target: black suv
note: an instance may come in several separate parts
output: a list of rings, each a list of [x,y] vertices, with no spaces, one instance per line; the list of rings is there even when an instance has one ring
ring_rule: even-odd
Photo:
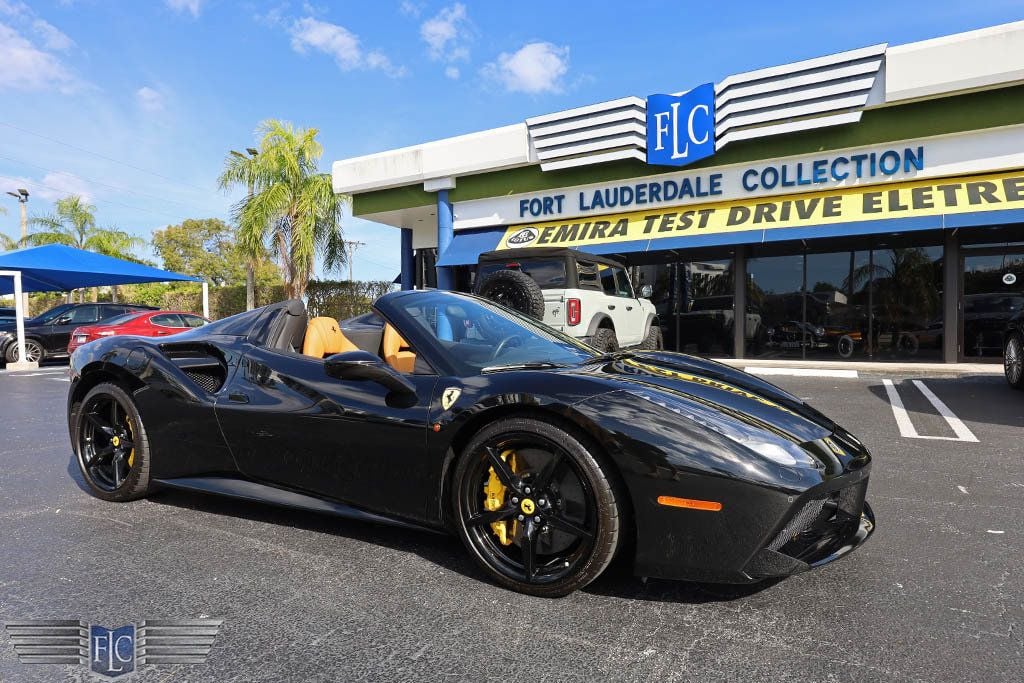
[[[155,307],[129,304],[99,303],[84,303],[80,304],[62,304],[24,322],[25,339],[27,360],[38,362],[49,359],[66,357],[71,333],[77,327],[90,324],[127,313],[159,309]],[[18,356],[16,333],[16,323],[13,321],[0,324],[0,361],[15,362]]]

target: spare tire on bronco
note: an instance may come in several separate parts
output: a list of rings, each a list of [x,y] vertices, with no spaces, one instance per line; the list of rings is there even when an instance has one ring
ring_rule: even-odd
[[[543,292],[535,280],[528,275],[517,270],[505,269],[493,273],[485,279],[478,289],[479,295],[483,297],[530,316],[538,320],[543,320],[545,308]]]

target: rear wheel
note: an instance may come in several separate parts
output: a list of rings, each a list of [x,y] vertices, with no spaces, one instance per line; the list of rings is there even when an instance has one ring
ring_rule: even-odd
[[[600,351],[605,352],[613,352],[619,350],[619,344],[614,330],[610,328],[599,328],[593,336],[590,345]]]
[[[1004,351],[1004,371],[1007,381],[1012,387],[1019,390],[1024,390],[1024,347],[1021,336],[1015,333],[1011,335],[1007,341]]]
[[[76,451],[81,472],[92,493],[101,499],[119,502],[132,500],[145,496],[150,487],[150,452],[146,430],[131,397],[117,385],[104,383],[98,385],[88,392],[73,416]]]
[[[45,352],[42,346],[37,340],[27,339],[25,341],[26,361],[40,363],[44,358]],[[5,354],[6,359],[8,363],[14,363],[19,361],[19,356],[17,343],[15,342],[8,347]]]
[[[543,597],[561,597],[587,585],[603,572],[614,557],[621,536],[619,506],[613,484],[589,449],[577,436],[544,419],[508,417],[481,430],[466,447],[455,469],[452,489],[453,505],[459,535],[475,559],[495,581],[516,591]]]

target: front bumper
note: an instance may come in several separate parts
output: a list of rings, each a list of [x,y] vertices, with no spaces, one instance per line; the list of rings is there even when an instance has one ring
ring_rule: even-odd
[[[743,571],[752,580],[787,576],[823,566],[844,557],[862,545],[873,533],[876,527],[874,514],[869,505],[865,502],[859,517],[853,517],[839,529],[812,537],[809,547],[796,540],[791,541],[778,549],[765,548],[758,552]],[[796,557],[792,548],[803,549]],[[809,531],[804,533],[815,534]]]

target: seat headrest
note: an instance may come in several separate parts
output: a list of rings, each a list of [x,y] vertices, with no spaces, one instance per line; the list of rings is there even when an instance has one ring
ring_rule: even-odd
[[[310,320],[307,326],[303,346],[303,354],[312,357],[321,358],[338,353],[359,350],[341,331],[337,320],[329,317],[318,317]]]

